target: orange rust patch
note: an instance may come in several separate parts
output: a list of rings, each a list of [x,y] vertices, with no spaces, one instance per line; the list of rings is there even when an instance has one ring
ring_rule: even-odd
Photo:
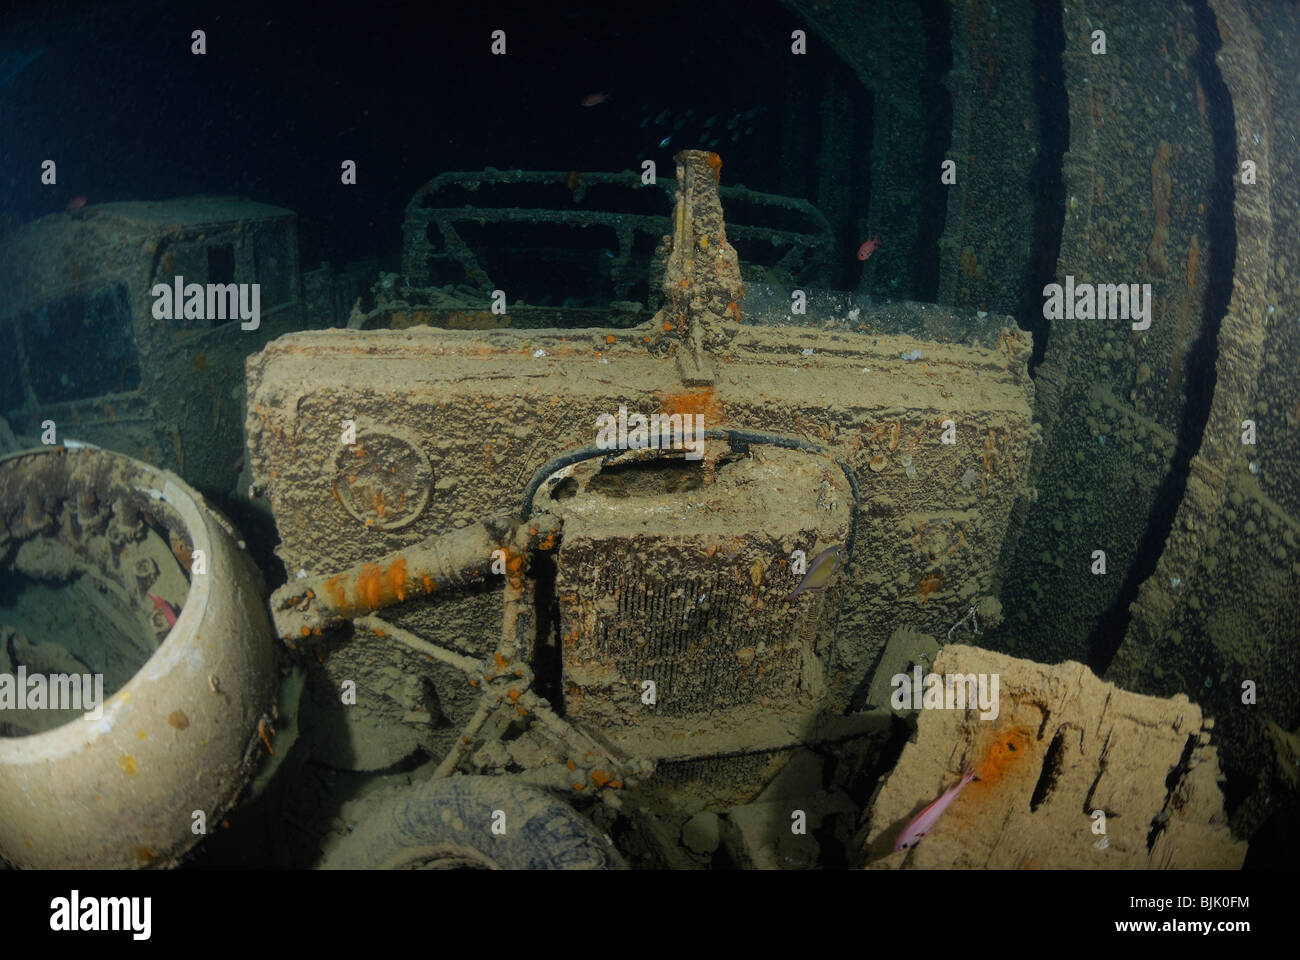
[[[176,559],[186,571],[190,571],[192,564],[192,552],[182,539],[173,532],[170,536],[170,547]]]
[[[654,395],[659,401],[661,414],[667,415],[682,414],[699,414],[704,416],[706,426],[718,424],[723,421],[723,406],[712,387],[704,387],[699,389],[670,393],[655,390]]]
[[[982,752],[982,756],[977,762],[977,777],[986,785],[998,782],[1019,769],[1028,767],[1035,752],[1036,741],[1032,729],[1026,726],[1017,726],[995,731]]]
[[[942,581],[942,575],[932,575],[922,579],[916,589],[916,594],[922,597],[922,603],[928,602],[928,597],[933,590],[937,588]]]
[[[708,152],[703,159],[712,172],[715,180],[720,180],[720,172],[722,164],[721,157],[715,152]]]
[[[377,609],[381,592],[381,566],[374,564],[365,565],[357,578],[356,597],[359,605],[367,609]]]
[[[268,735],[268,729],[271,735],[274,735],[274,731],[265,720],[260,720],[258,724],[258,732],[269,755],[274,755],[274,751]]]
[[[340,577],[336,575],[329,578],[325,585],[327,590],[330,595],[333,606],[337,609],[342,609],[346,607],[346,592],[344,587],[340,581]]]
[[[422,586],[426,593],[431,593],[436,587],[436,582],[426,573],[422,573],[420,576],[420,581]]]
[[[400,602],[405,600],[406,590],[406,562],[404,557],[398,557],[391,565],[387,573],[387,579],[389,590],[396,598]]]

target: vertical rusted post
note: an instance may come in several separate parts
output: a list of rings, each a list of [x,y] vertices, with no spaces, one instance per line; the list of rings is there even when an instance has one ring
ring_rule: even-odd
[[[686,150],[675,155],[677,184],[673,241],[664,276],[665,316],[682,338],[677,357],[679,374],[685,385],[712,385],[715,375],[709,354],[722,351],[730,340],[740,317],[739,301],[744,297],[736,251],[726,240],[725,226],[718,190],[722,158],[710,151]]]

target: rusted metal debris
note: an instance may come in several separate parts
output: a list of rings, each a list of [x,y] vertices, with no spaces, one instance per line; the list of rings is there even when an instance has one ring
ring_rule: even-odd
[[[573,171],[501,171],[488,170],[440,173],[417,190],[407,206],[403,228],[403,273],[414,287],[466,282],[485,290],[511,284],[503,265],[517,258],[578,269],[608,261],[608,300],[645,299],[651,252],[673,225],[666,212],[675,200],[676,185],[666,177],[646,186],[635,172],[577,174]],[[729,233],[746,257],[746,268],[760,267],[803,283],[825,286],[829,280],[833,238],[828,220],[806,200],[762,193],[739,186],[719,190],[730,211]]]

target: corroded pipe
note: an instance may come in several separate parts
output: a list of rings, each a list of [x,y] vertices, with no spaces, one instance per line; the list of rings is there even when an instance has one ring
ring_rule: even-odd
[[[484,521],[431,538],[418,544],[337,573],[290,581],[272,594],[271,607],[278,635],[286,641],[318,635],[326,628],[413,599],[485,579],[492,569],[496,550],[509,588],[522,589],[526,554],[533,549],[552,549],[556,543],[561,521],[542,514],[522,523],[502,520]]]

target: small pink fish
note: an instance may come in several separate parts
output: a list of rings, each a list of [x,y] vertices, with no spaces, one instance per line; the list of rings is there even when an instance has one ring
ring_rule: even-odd
[[[603,104],[611,99],[611,95],[604,93],[593,93],[581,98],[580,105],[584,107],[592,107]]]
[[[66,206],[66,210],[73,211],[80,209],[86,205],[87,201],[87,197],[84,195],[78,195],[69,201]]]
[[[177,621],[177,617],[171,606],[164,600],[149,592],[147,596],[153,603],[155,610],[162,610],[169,628],[174,627]]]
[[[960,782],[946,791],[939,797],[927,806],[911,821],[903,829],[896,838],[893,847],[894,851],[910,849],[925,835],[930,831],[939,818],[953,801],[964,786],[974,778],[975,774],[973,767],[968,766]]]
[[[860,261],[866,261],[880,245],[880,239],[878,235],[873,235],[862,243],[857,253],[857,259]]]

